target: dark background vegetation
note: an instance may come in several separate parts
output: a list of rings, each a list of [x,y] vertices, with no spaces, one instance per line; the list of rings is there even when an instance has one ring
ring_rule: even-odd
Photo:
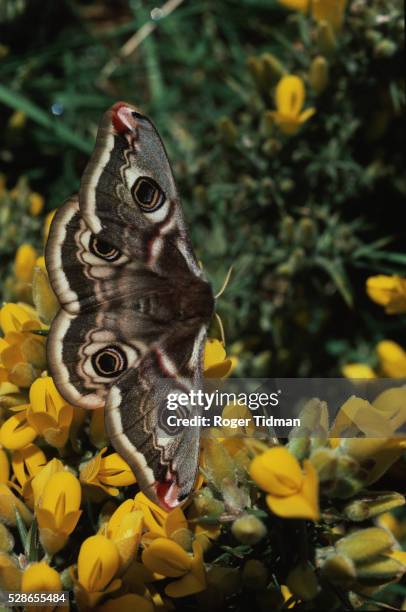
[[[54,0],[0,1],[0,119],[1,123],[0,164],[10,189],[24,176],[32,189],[44,195],[48,212],[76,190],[93,144],[99,118],[109,105],[122,98],[147,111],[162,135],[170,155],[196,251],[217,291],[231,264],[235,267],[232,280],[217,306],[226,330],[228,349],[240,355],[239,374],[273,376],[337,375],[343,363],[361,361],[376,366],[375,344],[387,337],[405,345],[404,317],[389,317],[365,295],[365,278],[374,273],[404,273],[406,261],[405,246],[404,108],[403,3],[395,1],[350,2],[345,22],[337,38],[337,48],[328,54],[329,84],[322,95],[316,96],[306,79],[313,58],[325,52],[318,41],[315,24],[303,15],[288,12],[274,0],[198,0],[181,2],[171,14],[162,17],[154,2],[135,0],[95,1]],[[307,104],[318,110],[296,135],[286,137],[266,119],[274,105],[275,74],[264,71],[262,62],[270,52],[280,60],[286,71],[301,76],[306,84]],[[10,221],[3,216],[1,231],[2,278],[9,274],[14,254],[13,241],[41,245],[41,231],[36,221],[22,223],[21,236],[8,237]],[[124,56],[126,43],[150,23],[156,28],[131,53]],[[18,122],[15,111],[23,111]]]

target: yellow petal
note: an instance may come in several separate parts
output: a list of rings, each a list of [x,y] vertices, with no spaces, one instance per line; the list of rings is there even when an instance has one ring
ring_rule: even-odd
[[[151,571],[169,577],[180,577],[190,570],[192,566],[192,558],[186,553],[182,547],[169,539],[165,538],[157,538],[143,551],[142,560],[145,566]]]
[[[10,468],[7,454],[4,450],[0,448],[0,482],[3,483],[7,483],[9,476]]]
[[[348,364],[343,367],[342,370],[344,376],[351,379],[372,379],[376,378],[376,374],[371,367],[365,364],[357,363]]]
[[[22,577],[21,590],[24,592],[28,592],[32,591],[36,592],[45,591],[58,591],[62,590],[62,586],[60,577],[57,571],[44,562],[31,563],[24,572]]]
[[[118,534],[123,520],[126,515],[130,513],[135,511],[135,504],[134,500],[128,499],[121,504],[114,512],[111,516],[108,522],[107,527],[107,535],[110,539],[114,539]]]
[[[210,367],[218,363],[223,361],[226,357],[226,352],[222,343],[217,339],[209,338],[206,342],[204,354],[204,369],[208,369]]]
[[[4,422],[0,430],[0,442],[2,446],[11,450],[15,450],[23,448],[32,442],[36,438],[37,434],[36,430],[27,422],[27,415],[26,410],[22,410],[22,411],[12,415],[11,417]]]
[[[27,244],[22,244],[17,250],[15,258],[14,267],[16,277],[23,282],[28,283],[32,281],[35,263],[37,258],[37,252],[31,245]]]
[[[294,75],[285,75],[278,83],[276,89],[276,105],[278,112],[288,117],[297,117],[299,114],[303,106],[305,95],[304,85],[302,79]]]
[[[61,529],[64,518],[68,513],[79,510],[81,499],[81,488],[78,479],[71,473],[67,471],[62,471],[56,473],[50,477],[43,491],[41,503],[41,508],[48,510],[54,515],[55,524],[57,529]]]
[[[169,538],[171,534],[180,529],[188,529],[188,523],[186,518],[181,508],[179,506],[168,513],[165,523],[165,528],[166,534]]]
[[[50,555],[54,555],[66,546],[68,542],[68,536],[64,533],[57,531],[55,531],[51,528],[41,527],[38,519],[39,531],[39,538],[42,546],[45,551]],[[46,513],[47,511],[37,510],[37,519],[40,515],[39,513]],[[51,523],[49,520],[45,520],[41,514],[41,521]]]
[[[31,407],[34,412],[46,412],[51,416],[57,419],[59,412],[66,402],[59,393],[56,388],[52,378],[48,376],[37,379],[30,388],[30,399]]]
[[[396,293],[397,285],[396,280],[396,276],[379,275],[367,278],[366,288],[368,296],[379,305],[386,306],[391,300]]]
[[[309,502],[301,493],[300,493],[287,497],[278,497],[271,495],[267,495],[266,498],[267,503],[271,511],[278,516],[285,518],[298,518],[302,519],[315,520],[318,518],[318,514],[314,507]]]
[[[143,513],[145,525],[148,531],[159,534],[163,536],[167,535],[165,529],[165,525],[168,513],[148,499],[142,492],[136,494],[134,500],[135,504],[135,508],[141,510]]]
[[[396,342],[386,340],[379,342],[376,348],[383,372],[385,376],[396,378],[401,378],[406,377],[406,352]]]
[[[0,309],[0,325],[4,334],[11,332],[18,332],[22,330],[25,324],[29,323],[36,320],[35,311],[27,305],[7,303]]]
[[[36,475],[46,464],[46,457],[42,450],[34,444],[30,444],[21,449],[14,451],[12,458],[13,471],[20,485],[22,486],[26,483],[28,479]]]
[[[306,122],[308,120],[316,113],[316,109],[312,107],[308,108],[299,115],[299,122],[302,124]]]
[[[204,376],[207,378],[223,378],[229,375],[237,362],[237,358],[227,358],[223,344],[217,339],[210,338],[206,342],[204,356]]]
[[[30,212],[33,216],[37,216],[42,212],[44,205],[44,198],[39,194],[35,192],[32,192],[29,196],[30,208]]]
[[[114,543],[104,536],[100,535],[96,535],[88,538],[82,543],[78,558],[78,579],[83,588],[90,592],[102,591],[112,579],[119,568],[120,563],[118,551]]]
[[[284,447],[276,447],[268,450],[264,453],[254,458],[250,466],[250,475],[256,482],[260,488],[274,495],[283,496],[288,496],[292,495],[300,490],[302,484],[303,476],[297,459]]]
[[[395,559],[405,566],[405,572],[406,570],[406,551],[396,550],[386,554],[386,556],[390,556],[390,557]]]
[[[136,479],[130,467],[118,453],[114,453],[102,458],[99,473],[99,478],[102,483],[117,486],[127,486],[135,483]]]
[[[37,506],[40,504],[42,495],[45,487],[47,483],[54,473],[63,471],[64,467],[61,461],[55,458],[48,462],[46,466],[41,469],[35,476],[32,481],[32,488],[34,496],[35,504]]]

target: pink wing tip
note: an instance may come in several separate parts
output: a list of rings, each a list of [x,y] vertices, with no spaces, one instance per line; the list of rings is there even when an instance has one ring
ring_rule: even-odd
[[[157,482],[155,485],[156,494],[158,498],[160,504],[162,508],[169,512],[179,505],[180,501],[178,500],[179,488],[174,480],[169,480],[164,482]]]
[[[118,133],[122,133],[128,131],[128,127],[122,120],[119,115],[119,111],[124,107],[130,108],[132,107],[128,103],[121,101],[117,101],[111,108],[112,124],[114,128]]]

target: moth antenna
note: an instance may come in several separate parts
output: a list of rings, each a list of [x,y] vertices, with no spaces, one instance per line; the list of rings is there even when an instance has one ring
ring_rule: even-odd
[[[233,268],[233,266],[230,266],[225,279],[221,288],[218,293],[213,297],[216,299],[218,299],[224,292],[229,282]]]
[[[221,341],[223,345],[224,347],[225,345],[225,336],[224,329],[221,318],[220,317],[216,311],[215,313],[216,321],[217,321],[219,328],[221,337]]]

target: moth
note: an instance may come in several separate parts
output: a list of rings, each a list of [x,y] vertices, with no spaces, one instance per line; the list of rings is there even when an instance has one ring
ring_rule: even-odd
[[[169,161],[162,141],[152,122],[132,105],[119,101],[104,114],[97,134],[95,147],[82,177],[79,192],[64,203],[52,221],[45,256],[51,285],[60,303],[60,309],[51,326],[47,342],[48,361],[51,374],[60,393],[70,404],[95,409],[104,407],[106,432],[114,448],[130,465],[142,490],[153,501],[168,510],[175,507],[190,494],[197,474],[199,450],[199,431],[195,428],[167,430],[162,421],[168,394],[184,392],[201,386],[203,352],[208,329],[214,310],[214,299],[211,287],[195,257],[188,234]]]

